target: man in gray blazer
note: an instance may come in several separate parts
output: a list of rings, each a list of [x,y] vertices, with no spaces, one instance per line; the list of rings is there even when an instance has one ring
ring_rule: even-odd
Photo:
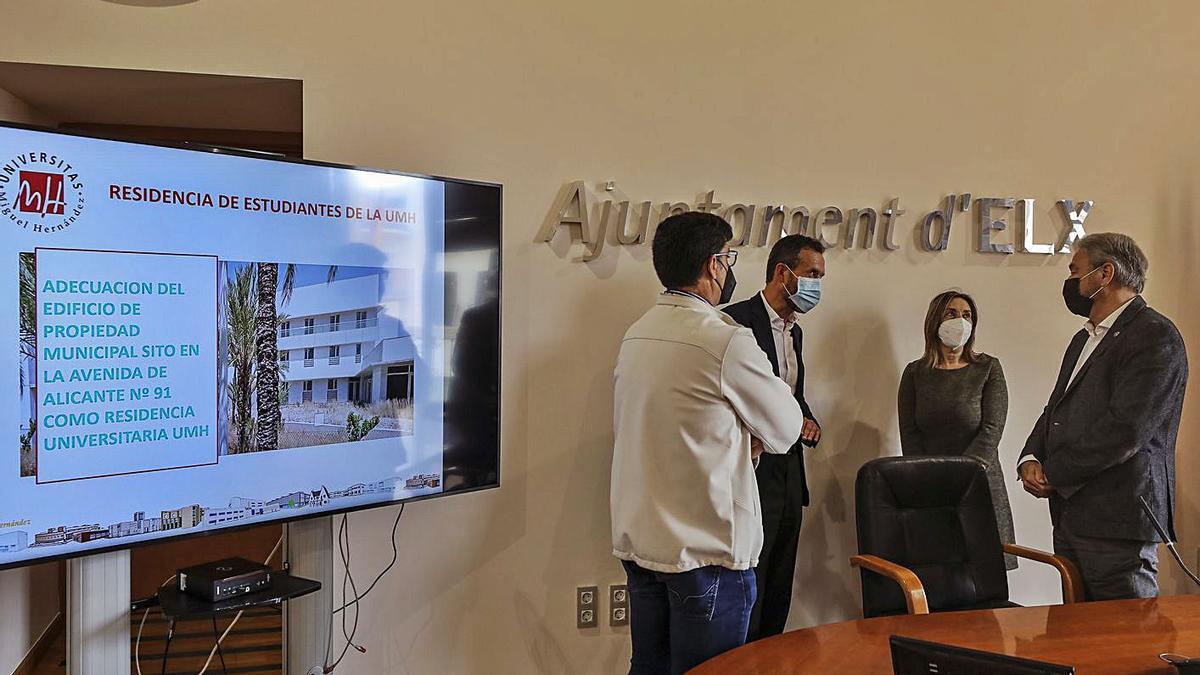
[[[1055,552],[1073,561],[1082,572],[1087,599],[1102,600],[1157,596],[1157,543],[1161,540],[1138,500],[1143,497],[1174,540],[1175,446],[1188,374],[1185,345],[1173,322],[1149,307],[1141,296],[1149,263],[1133,239],[1121,234],[1096,234],[1085,237],[1077,245],[1062,294],[1068,308],[1089,321],[1069,344],[1051,397],[1027,441],[1018,468],[1026,492],[1049,500]]]

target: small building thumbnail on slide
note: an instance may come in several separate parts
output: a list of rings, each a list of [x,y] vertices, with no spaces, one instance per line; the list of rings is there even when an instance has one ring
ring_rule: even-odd
[[[388,309],[386,298],[413,297],[413,271],[385,268],[252,262],[223,262],[221,296],[223,360],[221,395],[225,430],[225,455],[389,438],[412,435],[416,353],[413,339],[402,320]]]

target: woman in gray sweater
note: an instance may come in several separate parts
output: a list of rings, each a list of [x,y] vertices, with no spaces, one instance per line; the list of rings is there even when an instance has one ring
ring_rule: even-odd
[[[965,455],[974,457],[984,462],[1002,543],[1014,543],[1014,527],[1002,469],[998,457],[998,447],[1007,417],[1008,393],[1001,365],[997,358],[973,351],[979,317],[975,302],[968,294],[949,290],[931,300],[924,324],[925,355],[905,368],[898,393],[899,425],[903,454],[907,456],[932,455]],[[1016,558],[1006,555],[1006,568],[1016,569]]]

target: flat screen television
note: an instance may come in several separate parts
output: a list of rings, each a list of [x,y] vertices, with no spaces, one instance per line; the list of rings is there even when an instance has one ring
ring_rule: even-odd
[[[9,385],[20,394],[0,405],[8,452],[0,452],[0,568],[192,535],[490,488],[499,486],[501,186],[216,149],[130,142],[0,123],[0,309],[11,317]]]

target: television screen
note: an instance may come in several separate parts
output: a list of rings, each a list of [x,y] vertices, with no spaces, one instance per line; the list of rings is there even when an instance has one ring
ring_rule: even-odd
[[[12,318],[10,379],[19,394],[0,408],[10,450],[0,454],[0,568],[226,528],[326,514],[499,485],[500,186],[274,158],[247,153],[124,142],[0,124],[0,294],[0,309]]]

